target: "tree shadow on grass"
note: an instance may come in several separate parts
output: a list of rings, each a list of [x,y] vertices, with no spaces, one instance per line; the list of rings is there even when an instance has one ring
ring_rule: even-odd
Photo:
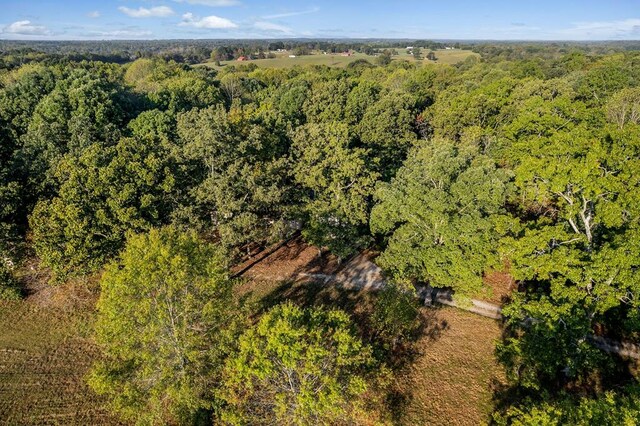
[[[286,301],[290,301],[302,307],[323,306],[329,308],[339,308],[350,314],[363,340],[371,345],[378,360],[389,368],[394,376],[400,375],[406,369],[410,369],[415,360],[424,354],[425,339],[427,343],[436,341],[449,326],[446,320],[440,319],[439,308],[419,308],[419,324],[407,339],[390,348],[380,341],[373,330],[372,319],[377,292],[346,288],[336,284],[311,279],[309,280],[291,280],[283,282],[259,300],[257,315],[259,316],[273,307]],[[404,417],[404,413],[414,398],[414,392],[422,392],[423,390],[401,388],[392,382],[379,392],[383,394],[382,399],[386,411],[396,423]]]

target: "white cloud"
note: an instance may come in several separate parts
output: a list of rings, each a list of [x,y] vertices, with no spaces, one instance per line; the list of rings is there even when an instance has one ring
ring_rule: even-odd
[[[282,18],[302,15],[316,13],[320,11],[320,8],[316,7],[314,7],[314,8],[302,11],[289,12],[283,13],[264,16],[261,18],[266,20],[273,19],[277,19]]]
[[[213,15],[200,18],[195,16],[191,13],[187,13],[182,16],[183,20],[177,25],[182,26],[188,26],[196,28],[223,29],[237,28],[239,26],[228,19],[220,17]]]
[[[28,20],[24,20],[20,21],[17,21],[5,27],[2,32],[6,34],[40,36],[45,35],[49,35],[52,33],[44,26],[34,25]]]
[[[241,4],[239,0],[173,0],[179,3],[183,3],[185,2],[189,4],[196,5],[202,5],[214,7],[224,7],[235,6]]]
[[[254,27],[259,30],[270,32],[277,32],[289,35],[292,35],[293,33],[292,29],[283,25],[280,25],[275,23],[263,21],[259,21],[254,23]]]
[[[97,18],[101,15],[99,11],[94,11],[87,13],[87,15],[90,18]]]
[[[576,23],[571,27],[557,32],[567,38],[576,39],[605,39],[636,38],[640,37],[640,19],[634,18],[615,21],[591,22],[580,22]]]
[[[117,9],[123,13],[131,17],[137,18],[160,17],[165,17],[173,15],[174,11],[169,7],[165,6],[161,6],[153,7],[148,9],[143,7],[137,9],[133,9],[126,7],[122,6]]]

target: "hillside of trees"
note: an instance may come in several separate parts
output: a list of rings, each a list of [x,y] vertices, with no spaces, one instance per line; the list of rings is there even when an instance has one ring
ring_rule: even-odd
[[[126,422],[150,424],[393,424],[377,399],[393,371],[390,354],[417,329],[411,294],[417,284],[452,289],[460,301],[481,293],[488,270],[505,270],[518,285],[504,309],[503,337],[495,350],[509,377],[508,398],[496,405],[493,422],[506,425],[633,424],[640,422],[640,383],[630,361],[592,346],[591,336],[640,343],[640,54],[627,46],[472,45],[482,56],[455,66],[392,61],[384,67],[361,61],[342,69],[325,67],[261,68],[241,65],[215,70],[188,66],[202,59],[176,61],[133,44],[105,52],[65,51],[55,60],[45,50],[5,50],[0,75],[0,299],[15,300],[25,297],[19,270],[35,259],[50,274],[49,287],[77,277],[99,277],[101,290],[94,335],[104,355],[87,378],[93,390],[108,399],[112,410]],[[376,249],[391,286],[377,297],[376,314],[365,333],[345,310],[324,306],[302,308],[287,302],[262,313],[234,295],[239,282],[229,269],[255,250],[285,239],[299,231],[306,241],[344,260],[366,249]],[[208,46],[199,53],[208,59],[214,47]]]

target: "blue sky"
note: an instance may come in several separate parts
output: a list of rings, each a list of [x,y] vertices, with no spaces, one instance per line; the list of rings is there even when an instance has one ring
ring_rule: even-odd
[[[510,0],[439,0],[397,1],[383,0],[329,1],[283,0],[74,0],[60,1],[0,0],[0,39],[89,39],[248,38],[326,37],[337,38],[491,39],[544,40],[575,40],[640,39],[640,0]]]

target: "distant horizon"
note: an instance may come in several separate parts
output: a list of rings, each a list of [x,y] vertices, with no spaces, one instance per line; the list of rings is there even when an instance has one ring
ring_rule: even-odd
[[[0,42],[15,42],[19,43],[44,42],[75,42],[88,43],[111,42],[167,42],[176,41],[181,42],[196,41],[200,42],[213,41],[287,41],[345,41],[356,42],[360,41],[364,42],[403,41],[429,41],[443,43],[447,42],[458,43],[538,43],[549,44],[558,43],[579,44],[602,43],[640,43],[640,38],[636,39],[608,39],[580,40],[558,39],[554,40],[540,39],[467,39],[445,38],[380,38],[370,37],[354,38],[310,37],[274,38],[229,38],[152,38],[144,39],[140,38],[134,39],[4,39],[0,38]]]
[[[38,41],[183,40],[225,40],[316,39],[402,39],[500,41],[551,41],[562,42],[585,41],[640,41],[640,8],[635,0],[613,0],[606,2],[595,0],[548,0],[509,2],[501,0],[490,0],[480,3],[469,0],[442,2],[406,1],[399,5],[384,1],[345,1],[328,0],[306,1],[280,0],[266,4],[257,0],[70,0],[64,1],[46,0],[38,1],[0,0],[3,12],[0,22],[0,40]]]

